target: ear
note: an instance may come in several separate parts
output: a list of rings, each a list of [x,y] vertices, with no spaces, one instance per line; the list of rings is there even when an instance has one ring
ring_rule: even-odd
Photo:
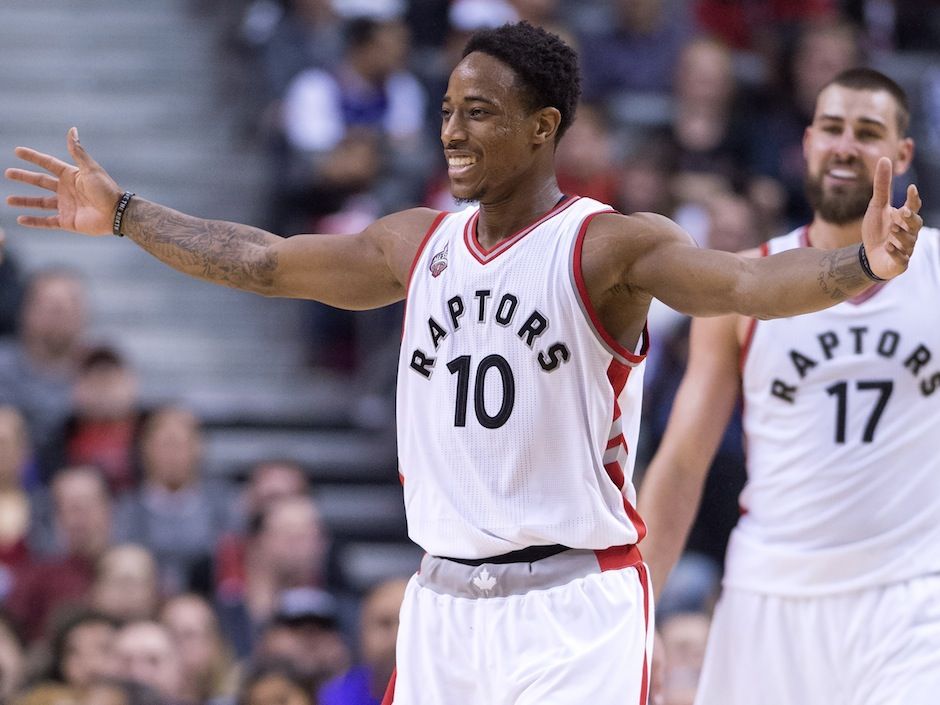
[[[899,175],[904,174],[910,167],[913,158],[914,150],[914,141],[909,137],[899,141],[897,156],[893,159],[894,174]]]
[[[542,144],[548,142],[554,142],[561,120],[561,115],[559,109],[552,107],[547,107],[539,110],[535,115],[535,132],[533,136],[533,142],[536,144]]]
[[[808,156],[809,142],[811,138],[812,132],[812,125],[810,125],[805,127],[802,140],[802,149],[804,160],[808,162]]]

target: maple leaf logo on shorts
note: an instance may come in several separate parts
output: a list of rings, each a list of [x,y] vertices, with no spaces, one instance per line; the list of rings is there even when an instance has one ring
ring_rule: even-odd
[[[489,574],[488,569],[484,567],[477,576],[474,577],[471,582],[477,588],[486,594],[495,587],[497,581],[496,578]]]

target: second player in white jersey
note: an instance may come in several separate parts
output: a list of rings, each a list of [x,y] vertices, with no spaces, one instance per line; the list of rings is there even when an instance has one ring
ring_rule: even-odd
[[[813,314],[754,323],[742,354],[743,417],[747,446],[748,481],[740,499],[743,514],[730,540],[724,581],[725,585],[765,593],[795,596],[839,592],[888,584],[940,571],[940,456],[931,440],[940,438],[940,330],[935,303],[940,301],[940,231],[924,228],[906,277],[872,288],[856,299]],[[770,254],[808,245],[806,227],[768,242]]]
[[[592,216],[612,209],[588,198],[566,197],[550,212],[488,252],[479,243],[474,232],[479,212],[474,208],[447,215],[434,225],[417,258],[409,284],[399,374],[399,451],[410,537],[433,555],[480,559],[535,545],[560,544],[574,548],[597,549],[637,543],[644,529],[633,508],[636,497],[630,480],[638,431],[645,337],[637,354],[623,348],[600,328],[586,297],[580,275],[580,244]]]

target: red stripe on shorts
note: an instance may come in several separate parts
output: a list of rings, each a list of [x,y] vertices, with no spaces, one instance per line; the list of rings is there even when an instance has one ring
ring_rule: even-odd
[[[386,691],[380,705],[393,705],[395,686],[397,674],[397,669],[393,669]]]

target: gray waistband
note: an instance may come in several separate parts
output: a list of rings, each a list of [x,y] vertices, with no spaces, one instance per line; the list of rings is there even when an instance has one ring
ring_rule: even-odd
[[[543,590],[565,584],[572,580],[603,571],[596,551],[581,549],[573,549],[530,563],[488,564],[471,566],[428,555],[424,556],[416,580],[419,585],[438,593],[470,599],[500,597],[523,594],[533,590]]]

